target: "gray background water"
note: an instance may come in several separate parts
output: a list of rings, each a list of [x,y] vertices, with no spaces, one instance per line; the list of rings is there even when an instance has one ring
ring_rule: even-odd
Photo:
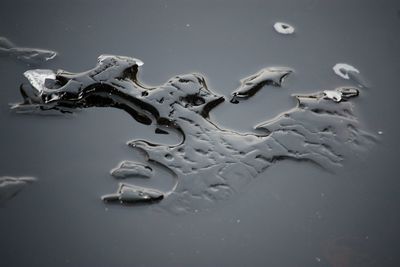
[[[353,84],[335,75],[331,67],[338,62],[349,63],[359,69],[362,77],[369,85],[355,101],[360,119],[370,132],[384,131],[380,141],[369,153],[346,160],[344,167],[332,174],[303,163],[285,162],[275,165],[229,201],[219,203],[210,211],[177,216],[153,210],[146,206],[136,207],[109,206],[99,201],[99,196],[114,191],[117,183],[107,173],[122,159],[139,159],[125,144],[130,138],[148,136],[155,140],[160,139],[120,110],[104,109],[85,110],[70,118],[15,115],[9,111],[8,103],[20,100],[18,86],[23,80],[22,72],[30,67],[9,58],[0,58],[0,174],[13,176],[32,175],[40,180],[0,207],[0,266],[326,266],[399,266],[400,185],[398,171],[399,92],[398,79],[400,60],[400,3],[395,1],[159,1],[16,1],[2,0],[0,11],[0,36],[8,37],[18,45],[54,49],[61,55],[40,68],[64,69],[78,72],[94,67],[98,54],[107,53],[137,57],[145,62],[141,77],[148,84],[161,84],[174,75],[195,71],[205,74],[211,88],[219,94],[227,95],[239,85],[239,80],[266,66],[287,66],[296,70],[281,89],[264,90],[244,105],[221,105],[211,116],[223,126],[248,132],[253,125],[295,105],[289,94],[315,91]],[[295,25],[296,33],[291,36],[278,35],[271,27],[278,20]]]

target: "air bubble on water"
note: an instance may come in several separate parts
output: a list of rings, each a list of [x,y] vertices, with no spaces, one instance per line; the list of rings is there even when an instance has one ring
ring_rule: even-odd
[[[273,27],[278,33],[285,34],[293,34],[294,32],[294,27],[286,23],[280,22],[276,22]]]

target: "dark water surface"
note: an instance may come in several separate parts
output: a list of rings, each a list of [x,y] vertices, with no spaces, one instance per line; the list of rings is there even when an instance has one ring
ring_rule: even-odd
[[[32,176],[38,178],[10,200],[0,205],[0,266],[11,266],[335,266],[399,266],[399,214],[400,188],[396,166],[399,151],[398,132],[398,92],[400,4],[395,1],[376,2],[370,1],[181,1],[95,1],[2,1],[0,12],[0,34],[22,47],[35,47],[59,52],[55,59],[33,66],[14,58],[0,57],[1,96],[0,101],[1,147],[0,176]],[[10,111],[8,104],[21,101],[18,86],[26,80],[21,73],[31,68],[62,69],[79,72],[93,68],[98,56],[105,53],[135,57],[143,61],[139,78],[149,85],[160,85],[175,75],[196,72],[204,75],[211,90],[229,99],[231,92],[240,86],[239,80],[255,73],[265,67],[287,67],[294,70],[281,87],[258,91],[256,96],[236,105],[225,103],[215,108],[209,117],[220,126],[239,132],[250,132],[254,126],[292,108],[296,103],[290,94],[302,94],[333,89],[340,86],[358,86],[354,79],[344,80],[333,72],[332,67],[337,63],[348,63],[359,70],[356,80],[363,84],[359,96],[352,101],[361,127],[376,136],[378,141],[365,151],[355,153],[331,172],[304,162],[282,161],[270,167],[234,196],[216,203],[211,208],[177,215],[145,205],[132,207],[104,204],[100,196],[115,189],[118,182],[108,174],[122,160],[142,161],[142,155],[125,145],[128,140],[145,138],[154,142],[176,144],[180,136],[154,134],[154,127],[139,124],[122,110],[107,108],[86,109],[69,116],[48,116],[20,115]],[[276,33],[272,26],[276,21],[283,21],[295,27],[295,34],[286,36]],[[161,189],[169,187],[172,181],[160,169],[158,177]],[[151,182],[141,179],[141,185],[146,186]]]

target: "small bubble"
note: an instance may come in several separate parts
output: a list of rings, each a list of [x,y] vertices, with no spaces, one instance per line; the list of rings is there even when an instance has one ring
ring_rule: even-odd
[[[383,133],[383,131],[378,131],[378,135],[382,135]]]

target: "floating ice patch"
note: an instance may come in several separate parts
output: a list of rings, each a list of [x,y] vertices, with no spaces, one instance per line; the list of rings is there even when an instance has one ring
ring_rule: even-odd
[[[294,27],[286,23],[280,22],[276,22],[273,27],[278,33],[285,34],[293,34],[294,32]]]
[[[336,102],[340,102],[344,100],[347,100],[352,97],[358,96],[359,92],[357,88],[347,87],[340,87],[333,90],[326,90],[322,92],[325,94],[325,98],[330,99]]]
[[[0,37],[0,55],[6,55],[14,57],[22,61],[26,62],[30,64],[36,64],[50,60],[57,56],[57,52],[49,50],[23,47],[19,47],[14,44],[5,37]]]
[[[8,49],[14,47],[14,45],[11,41],[4,37],[1,37],[0,35],[0,49]]]
[[[104,195],[102,198],[103,201],[108,202],[116,202],[125,203],[130,204],[128,203],[149,202],[160,201],[164,197],[163,193],[157,190],[128,184],[121,183],[116,193],[112,194]]]
[[[55,58],[57,54],[56,52],[48,50],[32,48],[24,48],[17,47],[9,49],[10,54],[15,56],[16,58],[26,62],[29,63],[36,64],[42,62],[48,61]]]
[[[225,199],[237,192],[269,167],[282,160],[294,160],[300,162],[309,162],[331,171],[342,166],[342,162],[355,151],[363,150],[375,139],[363,130],[354,113],[352,101],[344,101],[358,95],[357,88],[345,87],[297,96],[297,105],[281,114],[255,126],[255,132],[243,134],[231,129],[223,127],[209,117],[209,112],[224,102],[224,97],[216,94],[208,88],[205,78],[199,74],[177,75],[158,87],[148,87],[141,83],[137,77],[139,64],[135,59],[117,56],[104,56],[93,69],[80,73],[58,71],[55,83],[64,85],[56,90],[43,90],[40,98],[28,92],[37,90],[32,83],[26,86],[25,91],[20,90],[24,101],[14,107],[18,110],[34,105],[41,111],[90,108],[91,107],[112,107],[122,109],[127,112],[140,123],[147,125],[151,124],[176,130],[182,137],[179,143],[172,145],[136,139],[128,142],[129,146],[143,153],[145,161],[143,165],[126,160],[111,172],[114,176],[123,178],[138,174],[149,175],[147,164],[155,165],[174,177],[174,185],[163,192],[159,191],[153,182],[164,176],[146,180],[146,187],[124,184],[120,185],[117,193],[104,196],[103,200],[129,203],[142,202],[152,202],[163,199],[159,205],[169,210],[178,212],[199,210],[208,206],[219,200]],[[252,96],[264,85],[280,86],[283,78],[291,72],[286,69],[269,68],[243,79],[240,87],[232,94],[243,101]],[[56,101],[46,102],[47,97],[56,97]],[[246,109],[246,104],[239,104],[235,107]]]
[[[141,177],[148,178],[152,176],[152,171],[151,167],[148,166],[143,164],[131,161],[122,161],[117,167],[112,170],[111,171],[111,175],[115,177],[116,178],[125,179],[123,178],[134,177]]]
[[[28,80],[34,89],[36,89],[38,93],[41,93],[47,90],[48,90],[45,85],[47,79],[55,80],[56,79],[56,75],[52,70],[40,69],[36,69],[34,70],[29,70],[25,72],[24,71],[24,75]]]
[[[293,71],[287,68],[266,68],[259,71],[259,72],[241,80],[241,86],[232,93],[231,103],[238,103],[240,99],[246,99],[256,94],[259,90],[265,86],[269,86],[280,87],[285,77],[286,77]]]
[[[32,177],[17,177],[3,176],[5,177],[0,177],[0,204],[1,204],[14,197],[28,184],[34,182],[36,179]]]
[[[359,70],[352,66],[348,64],[344,63],[337,63],[333,68],[334,72],[338,75],[344,79],[350,79],[349,73],[359,73]]]
[[[113,55],[103,54],[98,57],[98,63],[102,63],[109,62],[115,60],[115,56]],[[140,67],[141,66],[144,64],[143,61],[140,60],[135,58],[126,57],[122,56],[118,56],[119,59],[123,59],[127,61],[129,61]]]
[[[326,98],[330,99],[336,102],[340,102],[342,99],[342,94],[340,92],[333,90],[325,90],[324,92],[326,96]]]

